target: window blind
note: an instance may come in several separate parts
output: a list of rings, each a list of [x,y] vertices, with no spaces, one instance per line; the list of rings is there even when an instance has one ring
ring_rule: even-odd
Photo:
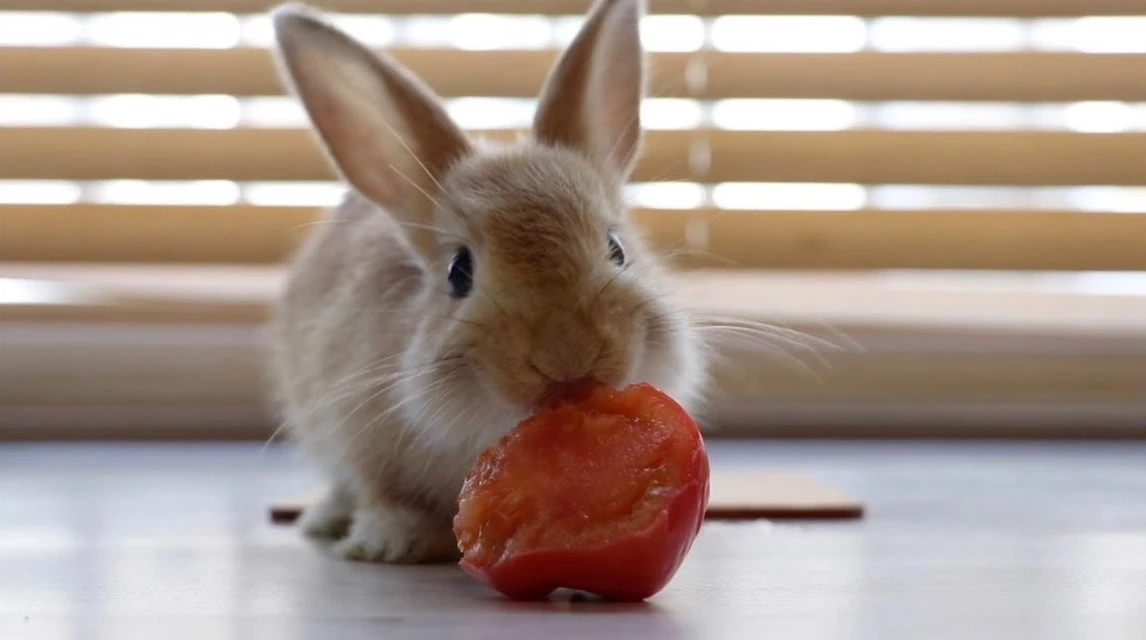
[[[904,268],[1146,270],[1146,87],[1146,8],[1128,0],[990,1],[828,0],[652,0],[642,34],[650,51],[651,95],[644,111],[649,132],[631,191],[636,214],[656,246],[672,253],[678,266],[717,268]],[[266,1],[0,0],[5,26],[0,51],[2,181],[5,261],[129,261],[269,263],[284,259],[298,240],[298,231],[337,196],[333,177],[304,128],[300,110],[282,95],[267,47]],[[373,1],[331,0],[315,4],[370,43],[386,47],[443,95],[467,128],[490,137],[511,137],[525,125],[544,74],[589,4],[583,0]]]
[[[681,294],[706,310],[746,321],[780,322],[814,333],[821,318],[864,348],[829,353],[830,368],[787,375],[772,353],[729,351],[719,372],[715,420],[753,433],[912,434],[972,433],[1020,435],[1032,424],[1075,435],[1141,433],[1143,402],[1142,295],[1128,295],[1146,267],[1146,10],[1142,0],[649,0],[641,34],[650,57],[650,96],[642,109],[647,144],[628,194],[638,224],[681,271]],[[0,289],[0,350],[0,395],[5,433],[144,434],[266,435],[256,332],[283,261],[341,190],[307,132],[301,109],[285,96],[273,72],[267,0],[0,0]],[[511,138],[527,125],[544,73],[579,25],[590,0],[314,0],[340,26],[374,47],[384,47],[431,84],[466,129],[493,138]],[[19,287],[44,281],[68,284],[34,290],[30,304]]]

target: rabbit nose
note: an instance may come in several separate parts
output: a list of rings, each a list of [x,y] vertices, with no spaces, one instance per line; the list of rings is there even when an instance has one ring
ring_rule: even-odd
[[[588,357],[580,358],[573,357],[555,358],[540,356],[534,356],[530,361],[531,368],[548,382],[557,385],[578,383],[590,376],[594,360]]]
[[[606,341],[596,328],[583,317],[566,311],[549,313],[536,334],[529,358],[529,365],[548,382],[572,382],[592,375],[606,350]]]

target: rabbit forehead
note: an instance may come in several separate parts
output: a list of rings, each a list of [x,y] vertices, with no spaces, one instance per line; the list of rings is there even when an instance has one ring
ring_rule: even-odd
[[[457,167],[446,189],[454,194],[455,215],[491,266],[496,265],[506,276],[568,278],[576,275],[606,249],[608,232],[619,220],[621,204],[619,198],[584,159],[572,152],[544,147],[531,147],[479,157]]]

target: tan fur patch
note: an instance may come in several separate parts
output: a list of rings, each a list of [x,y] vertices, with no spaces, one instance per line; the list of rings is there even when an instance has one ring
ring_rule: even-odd
[[[607,193],[589,164],[582,158],[566,150],[529,145],[523,148],[507,150],[496,155],[474,158],[460,164],[449,176],[447,191],[469,222],[468,226],[480,254],[485,260],[482,266],[495,272],[498,280],[517,287],[534,288],[571,287],[588,275],[579,266],[594,263],[597,256],[607,256],[607,232],[620,213],[616,195]]]

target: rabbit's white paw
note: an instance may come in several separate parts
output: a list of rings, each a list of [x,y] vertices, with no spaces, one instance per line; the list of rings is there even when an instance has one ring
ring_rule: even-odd
[[[360,561],[392,564],[443,562],[456,559],[459,554],[455,537],[448,526],[421,513],[400,507],[359,509],[354,512],[349,534],[335,546],[335,552],[346,559]]]
[[[330,490],[317,501],[305,509],[300,517],[299,526],[305,535],[315,538],[326,538],[337,539],[345,536],[350,526],[352,514],[354,510],[354,502],[352,496],[347,492],[337,487]]]

